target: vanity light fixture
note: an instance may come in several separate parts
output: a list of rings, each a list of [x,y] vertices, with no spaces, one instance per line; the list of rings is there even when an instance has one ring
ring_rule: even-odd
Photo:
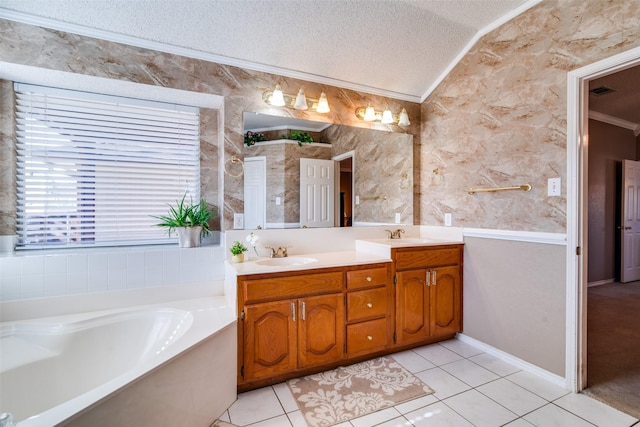
[[[281,89],[280,85],[276,85],[276,86],[273,92],[270,100],[270,104],[274,106],[285,106],[284,94],[283,93]]]
[[[370,104],[366,109],[365,112],[363,119],[363,120],[368,121],[375,121],[376,119],[376,113],[374,109]]]
[[[378,122],[384,124],[391,124],[396,123],[398,126],[405,127],[410,125],[408,114],[405,108],[402,109],[399,115],[393,114],[391,110],[387,107],[384,111],[377,111],[370,105],[369,106],[357,108],[355,114],[361,120],[373,122]]]
[[[386,124],[390,124],[394,122],[394,119],[391,111],[387,106],[387,109],[385,109],[382,115],[381,123]]]
[[[284,107],[299,110],[308,110],[315,111],[319,113],[328,113],[330,110],[326,94],[322,92],[319,99],[315,99],[306,97],[303,89],[300,89],[296,95],[287,94],[283,92],[279,84],[278,83],[273,91],[268,90],[263,93],[263,101],[272,106]]]
[[[293,108],[299,110],[307,110],[308,108],[306,97],[303,90],[304,89],[300,89],[296,97],[295,102]]]

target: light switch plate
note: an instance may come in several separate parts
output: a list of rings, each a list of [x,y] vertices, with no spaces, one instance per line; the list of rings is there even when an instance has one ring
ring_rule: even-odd
[[[559,178],[549,178],[548,181],[548,196],[560,196],[561,194],[561,178],[557,177]]]
[[[233,223],[234,229],[243,229],[244,227],[244,217],[243,213],[234,213],[234,225]]]
[[[452,224],[452,214],[450,213],[446,213],[445,212],[444,217],[445,226],[450,227]]]
[[[277,205],[281,205],[281,197],[276,197],[275,200],[275,204]]]
[[[399,213],[395,213],[395,222],[396,224],[400,224],[401,220],[401,214]]]

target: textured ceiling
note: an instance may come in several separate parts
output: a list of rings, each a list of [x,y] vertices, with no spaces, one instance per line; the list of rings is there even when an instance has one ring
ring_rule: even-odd
[[[1,0],[0,7],[10,11],[82,26],[215,55],[232,60],[248,62],[237,64],[247,68],[271,71],[260,67],[273,67],[280,74],[412,101],[420,101],[476,35],[480,31],[524,4],[525,0],[209,0]],[[537,0],[530,0],[526,5],[535,4]]]

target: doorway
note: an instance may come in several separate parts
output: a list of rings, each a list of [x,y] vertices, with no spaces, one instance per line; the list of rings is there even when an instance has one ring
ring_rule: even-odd
[[[355,151],[350,151],[332,158],[336,163],[336,194],[337,198],[336,207],[336,227],[351,227],[353,223],[354,207],[354,175]]]
[[[568,98],[567,189],[567,337],[567,358],[566,367],[567,385],[576,392],[583,390],[587,385],[587,312],[588,258],[589,254],[588,239],[588,177],[589,129],[588,115],[589,107],[588,93],[590,81],[640,64],[640,48],[636,48],[568,73]]]

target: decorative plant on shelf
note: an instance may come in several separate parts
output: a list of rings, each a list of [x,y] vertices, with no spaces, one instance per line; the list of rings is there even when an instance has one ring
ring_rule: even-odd
[[[299,146],[301,146],[306,143],[313,143],[314,141],[312,137],[312,136],[305,132],[297,131],[291,131],[289,136],[285,135],[281,135],[282,140],[283,139],[288,139],[297,141]]]
[[[235,262],[243,262],[244,260],[244,253],[248,250],[246,246],[244,246],[241,242],[237,241],[234,241],[232,246],[230,247],[230,251],[232,254],[232,261]]]
[[[215,211],[208,208],[205,200],[201,199],[199,203],[194,204],[192,200],[186,202],[186,193],[180,201],[176,201],[176,207],[169,205],[169,215],[153,216],[161,221],[157,226],[166,228],[170,237],[173,230],[176,230],[179,238],[179,247],[200,247],[201,237],[206,236],[210,231],[208,222],[212,217]]]
[[[265,141],[265,137],[263,133],[254,132],[250,131],[247,131],[244,137],[244,142],[247,146],[251,146],[255,144],[257,142]]]

